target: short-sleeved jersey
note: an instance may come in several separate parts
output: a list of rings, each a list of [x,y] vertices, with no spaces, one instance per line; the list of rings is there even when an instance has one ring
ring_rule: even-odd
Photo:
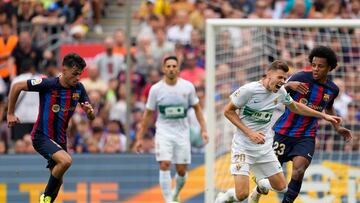
[[[314,80],[311,72],[299,72],[290,77],[289,81],[298,81],[306,84],[309,89],[308,94],[302,94],[296,91],[290,90],[289,93],[294,100],[306,105],[311,108],[320,112],[326,109],[331,109],[334,103],[334,99],[338,96],[339,92],[339,88],[331,81],[327,80],[325,84],[321,84]],[[293,137],[305,137],[309,136],[313,137],[316,136],[318,125],[318,118],[306,116],[299,115],[292,112],[287,108],[286,108],[284,113],[282,114],[273,127],[274,131],[279,134],[288,136]]]
[[[29,91],[39,92],[39,112],[37,120],[33,128],[32,135],[33,140],[37,136],[44,136],[48,137],[56,142],[60,144],[66,143],[66,132],[70,118],[71,118],[78,103],[89,102],[88,97],[83,85],[78,82],[75,87],[67,88],[64,87],[60,84],[59,77],[54,78],[32,79],[27,81]],[[28,107],[31,108],[37,108],[35,107]]]
[[[239,147],[243,149],[252,150],[267,150],[272,148],[272,139],[273,137],[271,131],[271,121],[274,111],[278,104],[283,103],[281,104],[289,105],[293,102],[292,98],[287,93],[284,87],[281,87],[278,92],[275,93],[267,90],[261,82],[257,81],[246,84],[242,86],[233,93],[232,93],[230,97],[231,101],[234,105],[240,109],[239,116],[242,122],[249,128],[256,132],[262,132],[266,135],[265,140],[265,144],[260,145],[255,143],[249,138],[238,128],[233,138],[233,147]]]
[[[157,111],[156,132],[157,135],[160,134],[164,136],[184,136],[189,134],[189,125],[187,117],[187,113],[188,109],[199,102],[199,100],[196,94],[194,85],[186,80],[179,78],[178,79],[175,85],[169,85],[163,80],[160,81],[153,85],[150,90],[149,95],[146,106],[146,108],[153,111]]]

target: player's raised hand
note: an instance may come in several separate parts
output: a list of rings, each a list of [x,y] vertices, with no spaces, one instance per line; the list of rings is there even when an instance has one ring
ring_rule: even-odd
[[[306,84],[301,82],[295,81],[290,81],[286,83],[286,87],[291,89],[292,90],[296,91],[302,94],[307,94],[309,90],[309,89],[306,85]]]
[[[11,127],[18,123],[20,123],[20,121],[18,117],[13,114],[7,114],[7,121],[8,127]]]
[[[265,134],[264,134],[261,132],[250,132],[252,133],[248,134],[249,137],[254,143],[259,144],[264,144],[265,142]]]

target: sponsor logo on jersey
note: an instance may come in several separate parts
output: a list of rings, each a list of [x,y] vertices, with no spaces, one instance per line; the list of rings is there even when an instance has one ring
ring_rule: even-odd
[[[60,106],[58,104],[54,104],[52,107],[52,111],[56,113],[60,111]]]
[[[328,101],[330,99],[330,95],[325,93],[323,97],[324,102],[325,101]]]
[[[52,109],[53,112],[56,113],[60,111],[66,112],[67,111],[74,111],[76,107],[62,108],[57,104],[54,104],[51,109]]]
[[[43,81],[42,80],[41,78],[37,79],[33,79],[31,80],[31,84],[34,86],[39,84]]]
[[[80,94],[78,93],[73,93],[72,96],[73,101],[74,100],[78,100],[80,96]]]
[[[309,104],[308,103],[308,100],[305,98],[301,98],[299,102],[305,105]]]

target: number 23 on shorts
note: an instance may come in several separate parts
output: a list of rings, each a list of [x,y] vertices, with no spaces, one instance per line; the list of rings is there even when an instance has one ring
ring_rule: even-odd
[[[276,141],[273,143],[273,149],[276,155],[279,156],[283,155],[286,147],[286,145],[282,143],[280,143]]]

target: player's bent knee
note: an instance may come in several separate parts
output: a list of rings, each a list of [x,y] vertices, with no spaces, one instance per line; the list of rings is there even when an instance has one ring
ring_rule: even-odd
[[[161,161],[160,164],[160,170],[169,170],[171,165],[171,162],[165,161]]]
[[[59,164],[64,168],[66,169],[70,167],[72,163],[72,158],[71,157],[67,157],[67,158],[62,159]]]
[[[247,192],[237,192],[236,195],[236,197],[238,201],[242,201],[246,199],[247,197],[248,199],[249,193]]]

